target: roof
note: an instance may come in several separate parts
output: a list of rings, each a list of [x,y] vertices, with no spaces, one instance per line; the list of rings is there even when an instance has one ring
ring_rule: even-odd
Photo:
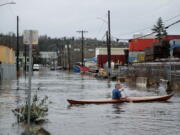
[[[148,48],[152,46],[160,40],[153,38],[146,39],[144,38],[137,38],[135,39],[131,39],[129,42],[129,50],[132,51],[144,51],[145,48]],[[180,35],[168,35],[164,37],[164,39],[169,40],[176,39],[180,39]]]
[[[159,41],[158,39],[132,39],[131,41],[130,39],[129,46],[129,50],[132,51],[142,51],[146,48],[150,47],[155,43]]]

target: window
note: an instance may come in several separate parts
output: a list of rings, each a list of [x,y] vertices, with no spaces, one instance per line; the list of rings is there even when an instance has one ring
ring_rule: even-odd
[[[93,52],[95,50],[93,49],[88,49],[89,52]]]
[[[80,51],[80,49],[78,48],[74,48],[74,51]]]

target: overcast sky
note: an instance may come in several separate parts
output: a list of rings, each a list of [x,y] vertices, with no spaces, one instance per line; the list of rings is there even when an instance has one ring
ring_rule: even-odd
[[[20,19],[20,34],[25,29],[34,29],[38,30],[41,35],[46,34],[49,36],[54,37],[73,36],[77,37],[80,35],[75,31],[80,30],[86,30],[89,32],[84,36],[95,38],[102,39],[105,32],[107,28],[106,19],[107,21],[107,11],[110,10],[111,12],[111,26],[112,36],[117,37],[122,39],[127,38],[131,38],[134,33],[145,33],[151,32],[152,25],[156,23],[157,19],[161,16],[164,21],[166,25],[170,24],[180,19],[180,0],[13,0],[17,4],[13,5],[0,6],[0,33],[16,32],[16,16],[18,15]],[[180,23],[175,25],[168,29],[168,34],[180,34]],[[0,4],[3,4],[12,0],[0,0]],[[173,19],[170,18],[176,17]],[[169,21],[166,20],[170,19]]]

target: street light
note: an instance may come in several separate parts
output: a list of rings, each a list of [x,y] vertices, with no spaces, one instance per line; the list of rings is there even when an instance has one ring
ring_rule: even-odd
[[[2,4],[0,4],[0,6],[2,6],[10,4],[16,4],[16,3],[12,1],[13,2],[9,2]]]

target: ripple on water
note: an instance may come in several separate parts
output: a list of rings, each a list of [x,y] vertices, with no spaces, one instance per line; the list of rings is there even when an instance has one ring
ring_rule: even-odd
[[[85,105],[69,106],[66,100],[69,99],[102,99],[111,97],[111,91],[114,87],[114,82],[109,82],[105,80],[97,80],[91,77],[85,76],[80,76],[79,74],[59,72],[53,71],[39,72],[34,73],[32,84],[32,94],[37,93],[40,98],[45,97],[43,96],[48,95],[50,101],[52,102],[49,106],[49,110],[47,118],[50,120],[43,125],[51,134],[56,135],[103,135],[120,135],[118,134],[127,135],[146,135],[155,135],[159,134],[164,135],[170,134],[172,135],[176,135],[180,134],[180,129],[179,131],[180,123],[180,101],[179,94],[171,99],[170,102],[158,103],[130,103],[114,104],[92,105]],[[22,76],[19,81],[18,87],[23,88],[20,90],[14,90],[17,86],[16,81],[8,82],[1,86],[4,90],[0,90],[0,133],[4,135],[8,134],[13,135],[19,135],[23,130],[16,122],[15,118],[11,111],[14,108],[24,100],[26,96],[27,91],[25,91],[26,86],[25,84],[25,80]],[[145,96],[157,95],[152,91],[140,90],[133,88],[129,88],[128,85],[125,89],[127,95],[136,96]]]

